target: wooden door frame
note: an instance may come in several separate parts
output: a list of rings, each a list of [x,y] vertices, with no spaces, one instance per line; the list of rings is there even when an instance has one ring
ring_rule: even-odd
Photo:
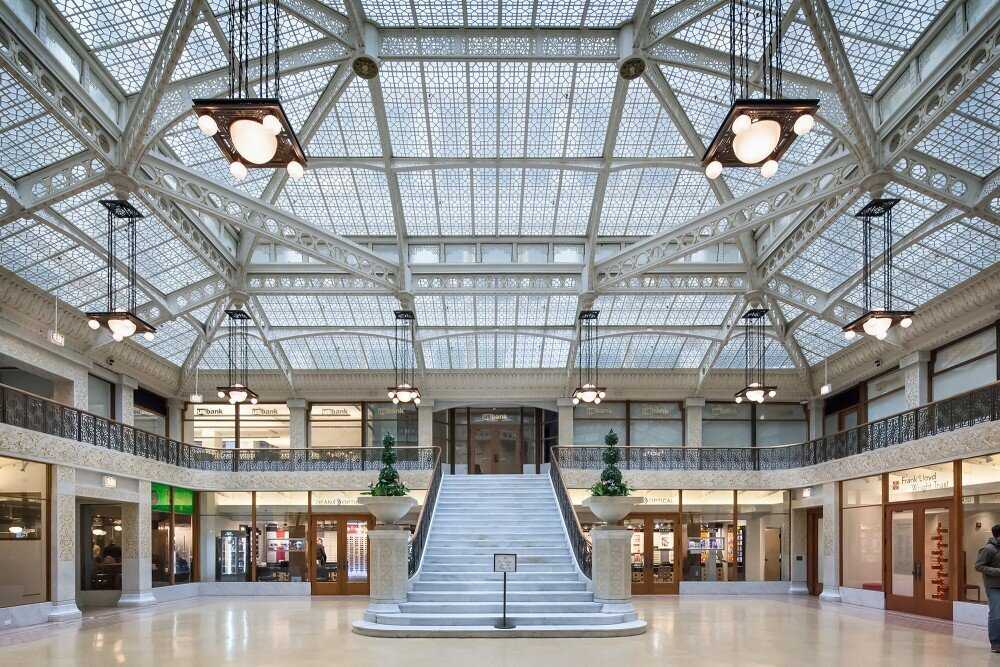
[[[823,506],[806,508],[806,565],[807,587],[809,595],[818,596],[822,594],[823,584],[819,577],[819,560],[822,556],[819,546],[819,527],[823,517]]]
[[[643,520],[643,583],[639,584],[632,583],[632,593],[636,595],[659,594],[678,594],[681,571],[679,567],[680,557],[680,512],[653,512],[631,513],[625,520]],[[656,583],[653,578],[653,535],[655,531],[655,523],[657,519],[673,522],[674,548],[673,579],[671,583]]]
[[[368,595],[370,591],[370,550],[366,554],[369,566],[369,578],[364,582],[349,583],[347,576],[347,523],[351,520],[364,520],[371,531],[375,524],[374,517],[368,514],[356,513],[331,513],[312,513],[309,518],[307,557],[309,561],[308,570],[312,595]],[[316,524],[322,521],[337,521],[337,582],[316,582],[315,544],[316,540]]]
[[[886,610],[896,611],[940,618],[948,620],[952,619],[956,567],[952,555],[954,551],[955,529],[955,514],[952,498],[945,497],[938,499],[897,502],[885,504],[883,515],[883,575]],[[941,601],[927,599],[924,585],[926,565],[923,561],[923,554],[926,538],[924,534],[924,516],[927,509],[942,509],[948,512],[949,539],[948,568],[950,587],[948,599]],[[912,511],[914,524],[913,535],[914,561],[920,564],[919,575],[914,575],[914,593],[912,598],[894,595],[892,589],[892,546],[891,521],[893,512]]]

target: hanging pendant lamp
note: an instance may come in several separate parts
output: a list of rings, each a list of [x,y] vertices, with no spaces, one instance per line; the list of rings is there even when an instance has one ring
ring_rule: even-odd
[[[206,135],[213,138],[229,165],[231,175],[238,181],[245,179],[250,168],[285,168],[292,179],[299,179],[304,175],[307,159],[280,101],[280,79],[281,13],[278,0],[228,0],[227,33],[229,40],[228,66],[229,74],[228,99],[194,99],[193,107],[199,129]]]
[[[767,343],[764,331],[764,326],[767,312],[767,308],[749,308],[741,318],[744,328],[744,348],[745,386],[735,394],[735,403],[741,403],[745,400],[759,404],[764,402],[765,398],[775,398],[777,386],[767,385],[765,356]]]
[[[913,311],[893,309],[893,252],[892,209],[900,200],[896,198],[877,198],[871,200],[854,216],[862,220],[863,230],[863,254],[864,313],[857,319],[843,327],[845,338],[850,341],[861,335],[868,335],[882,341],[893,326],[908,328],[912,323]],[[877,227],[882,229],[883,278],[881,288],[883,295],[883,308],[873,310],[872,303],[873,282],[872,271],[873,249],[873,233]]]
[[[419,388],[415,385],[415,338],[414,333],[416,317],[414,312],[409,310],[394,310],[395,320],[394,357],[395,385],[387,389],[387,397],[395,404],[412,402],[415,406],[421,404],[421,396]]]
[[[729,24],[730,50],[730,90],[731,108],[701,160],[706,176],[715,180],[722,172],[724,167],[760,167],[761,176],[769,178],[777,172],[778,162],[798,136],[807,134],[813,129],[819,104],[818,99],[782,99],[782,0],[730,0]],[[757,42],[764,46],[759,75],[763,98],[751,98],[751,79],[753,75],[751,44]],[[760,13],[759,24],[753,14]]]
[[[103,326],[107,328],[115,341],[119,342],[137,333],[142,334],[147,341],[153,341],[156,329],[136,315],[136,258],[137,236],[136,221],[144,216],[126,200],[101,200],[100,204],[107,210],[107,251],[108,249],[106,311],[94,312],[87,312],[88,326],[95,331]],[[118,260],[117,248],[123,238],[127,248],[127,257],[123,260],[127,268],[124,304],[117,304],[115,285],[116,267]]]
[[[228,400],[229,403],[235,405],[247,402],[255,405],[258,401],[258,395],[248,387],[249,333],[250,314],[241,309],[225,310],[229,322],[228,351],[228,385],[217,387],[217,396]]]
[[[598,341],[599,326],[598,319],[600,310],[585,310],[580,312],[579,318],[580,324],[580,339],[578,351],[578,385],[574,391],[572,397],[573,404],[587,403],[600,404],[606,397],[606,388],[599,386]]]

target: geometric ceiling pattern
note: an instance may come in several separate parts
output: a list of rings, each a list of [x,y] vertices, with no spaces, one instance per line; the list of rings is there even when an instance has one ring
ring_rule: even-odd
[[[754,285],[768,298],[766,365],[779,370],[817,365],[849,346],[840,328],[861,305],[861,232],[854,214],[873,194],[858,187],[862,176],[878,171],[883,195],[902,199],[893,212],[897,308],[918,309],[1000,261],[1000,72],[993,54],[942,112],[921,117],[918,106],[1000,22],[995,3],[965,2],[966,34],[953,34],[955,5],[944,0],[806,0],[790,3],[781,23],[785,95],[821,99],[817,128],[794,143],[771,180],[752,169],[727,169],[716,182],[705,179],[699,160],[729,109],[728,1],[708,0],[603,1],[282,0],[282,103],[311,161],[303,179],[291,180],[270,168],[235,183],[213,142],[199,133],[189,100],[219,95],[225,84],[227,4],[218,0],[188,0],[187,23],[171,22],[174,0],[52,0],[53,15],[24,0],[0,14],[0,27],[21,35],[34,31],[49,52],[34,57],[59,64],[49,75],[118,144],[105,152],[4,55],[0,73],[0,266],[82,311],[103,307],[106,218],[99,201],[124,190],[141,213],[137,266],[141,308],[158,322],[155,341],[132,341],[186,372],[226,368],[228,339],[217,315],[236,291],[253,314],[249,365],[260,370],[392,369],[393,309],[412,308],[417,314],[416,358],[424,371],[573,368],[578,312],[600,309],[597,364],[612,369],[740,369],[744,339],[734,326]],[[353,75],[349,62],[362,50],[379,53],[380,74],[371,82]],[[646,72],[630,82],[619,78],[617,63],[631,49],[646,60]],[[910,118],[922,125],[897,148],[887,139]],[[815,178],[828,163],[843,169],[843,186]],[[92,166],[120,175],[75,185]],[[265,229],[249,223],[259,218],[277,222]],[[169,190],[182,180],[198,187]]]

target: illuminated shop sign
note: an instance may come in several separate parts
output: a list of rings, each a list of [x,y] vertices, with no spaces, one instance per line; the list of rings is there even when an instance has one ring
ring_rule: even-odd
[[[898,474],[898,476],[890,476],[891,491],[907,492],[911,493],[916,492],[938,490],[950,488],[951,484],[950,478],[945,476],[939,476],[938,471],[931,471],[927,472],[922,471],[918,472],[906,472]]]

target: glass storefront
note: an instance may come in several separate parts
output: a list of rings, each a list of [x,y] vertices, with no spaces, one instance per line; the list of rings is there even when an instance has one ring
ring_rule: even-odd
[[[685,555],[683,566],[683,580],[688,581],[733,581],[741,579],[744,559],[743,544],[743,529],[737,531],[734,514],[735,508],[735,492],[719,490],[704,491],[684,490],[681,495],[683,512],[681,534]]]
[[[752,581],[780,581],[789,579],[790,539],[790,500],[788,491],[737,491],[737,573],[741,580]]]
[[[257,449],[288,449],[290,445],[289,424],[289,408],[285,403],[269,404],[246,405],[240,406],[239,431],[239,447]]]
[[[684,446],[684,430],[683,413],[679,403],[629,402],[629,446]]]
[[[944,463],[888,473],[888,503],[921,500],[951,496],[954,486],[953,463]]]
[[[751,406],[747,404],[723,403],[708,402],[703,409],[703,429],[702,438],[703,446],[710,447],[752,447],[752,433]]]
[[[48,506],[48,465],[5,457],[0,457],[0,607],[44,602],[47,598]]]
[[[365,446],[380,446],[386,433],[391,434],[395,439],[397,446],[417,446],[417,407],[411,404],[405,405],[401,404],[395,405],[390,402],[365,404],[366,412],[366,431]]]
[[[253,492],[204,492],[200,494],[201,552],[201,561],[206,568],[214,568],[214,573],[207,572],[207,579],[222,582],[251,581],[251,549]]]
[[[620,446],[627,446],[626,430],[627,416],[627,404],[623,402],[604,402],[598,405],[588,404],[581,404],[574,407],[573,445],[596,446],[604,445],[605,436],[612,431],[618,435]]]
[[[986,603],[986,593],[983,587],[982,575],[974,569],[979,549],[983,547],[992,535],[991,530],[993,525],[1000,524],[1000,455],[992,455],[964,460],[962,464],[962,561],[958,567],[964,569],[964,589],[959,591],[961,600]]]
[[[81,572],[80,589],[85,591],[94,590],[122,590],[122,580],[123,546],[125,537],[122,521],[122,505],[93,505],[85,504],[80,507],[80,532],[83,549],[81,556]]]
[[[842,580],[845,587],[876,591],[883,591],[882,558],[882,513],[882,475],[843,481],[841,488],[843,532],[843,547]]]
[[[362,424],[362,406],[358,404],[315,404],[310,407],[310,426],[309,447],[358,447],[362,446],[363,429]]]
[[[296,582],[308,581],[307,538],[309,507],[308,492],[256,492],[256,498],[254,559],[257,581]]]
[[[194,545],[195,527],[194,523],[195,509],[195,495],[192,490],[153,483],[151,487],[151,510],[152,530],[151,534],[152,582],[154,587],[185,583],[194,581],[195,555]]]
[[[226,449],[245,448],[262,449],[289,448],[289,409],[285,403],[234,406],[229,404],[189,404],[185,412],[185,419],[190,430],[192,442],[203,447]]]

